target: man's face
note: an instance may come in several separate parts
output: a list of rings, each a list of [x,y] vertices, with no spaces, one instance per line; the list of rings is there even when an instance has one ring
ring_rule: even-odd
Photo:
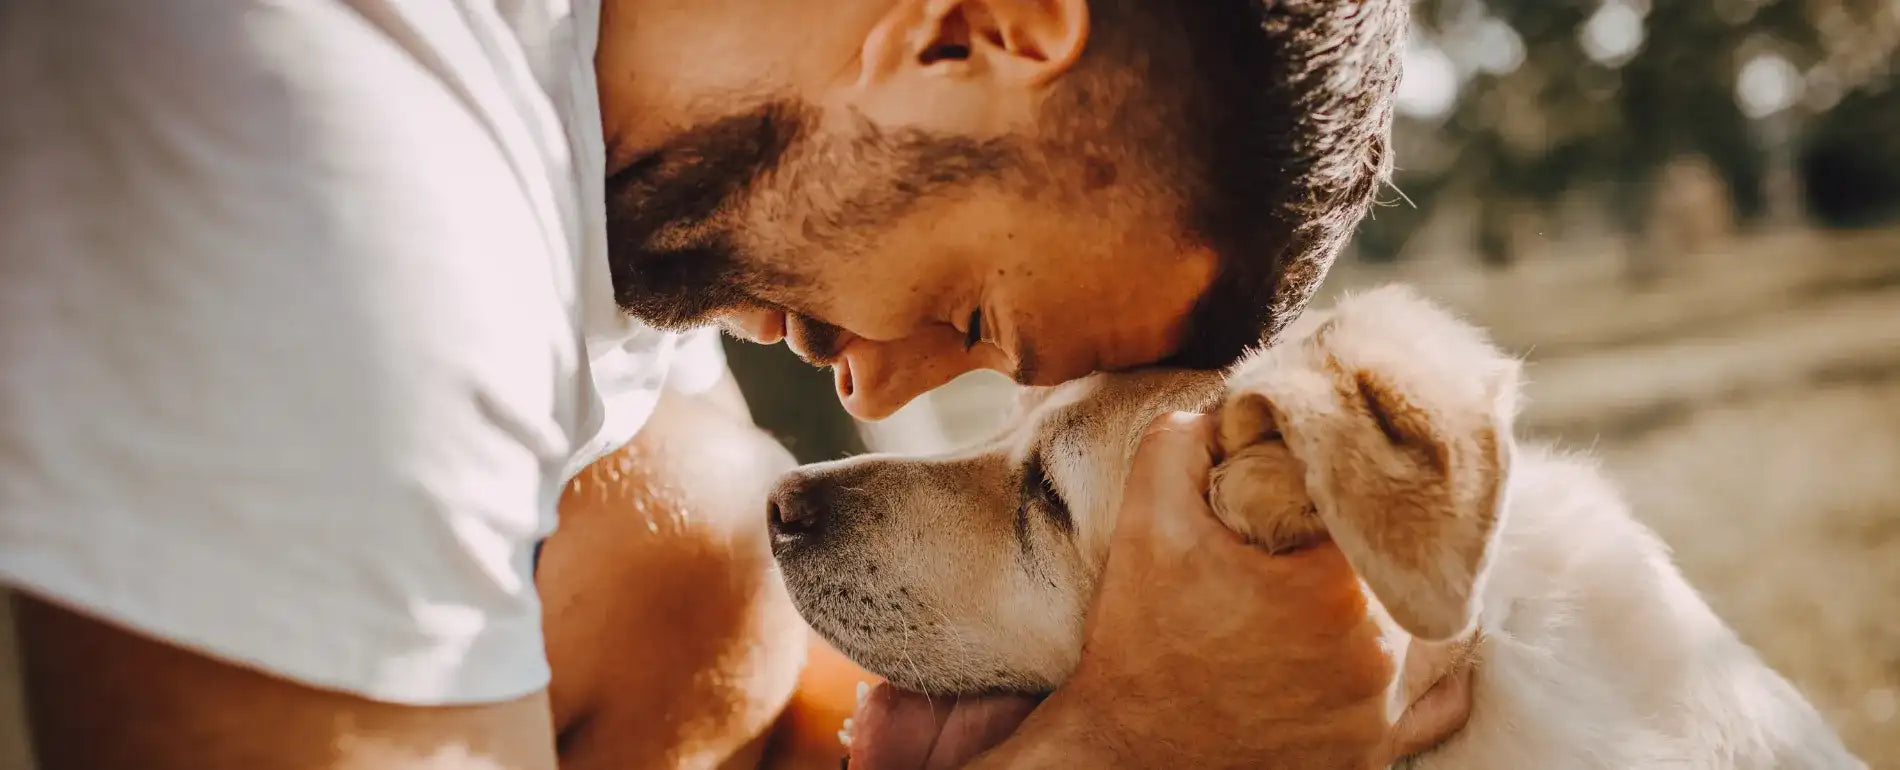
[[[840,401],[860,418],[882,418],[916,396],[974,368],[996,369],[1029,384],[1055,384],[1092,372],[1154,363],[1181,347],[1184,318],[1213,281],[1218,261],[1209,249],[1184,236],[1178,205],[1153,191],[1152,175],[1112,151],[1076,145],[1073,135],[1050,129],[1046,108],[1088,40],[1088,14],[1083,0],[607,0],[597,65],[607,140],[610,257],[619,304],[638,318],[669,328],[717,322],[762,343],[782,338],[809,361],[834,366]]]

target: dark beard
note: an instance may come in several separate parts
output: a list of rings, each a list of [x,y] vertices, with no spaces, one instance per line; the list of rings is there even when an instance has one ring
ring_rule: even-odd
[[[740,259],[731,231],[716,224],[721,215],[730,215],[746,198],[755,182],[773,171],[810,124],[810,116],[793,104],[778,102],[696,126],[606,180],[608,256],[617,305],[625,312],[654,327],[677,330],[705,324],[717,312],[756,303],[751,290],[774,281]]]

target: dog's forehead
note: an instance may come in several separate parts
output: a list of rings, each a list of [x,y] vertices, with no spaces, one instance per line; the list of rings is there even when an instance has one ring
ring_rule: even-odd
[[[1203,408],[1217,392],[1220,378],[1217,373],[1159,369],[1133,372],[1097,374],[1057,386],[1035,389],[1041,391],[1022,402],[1030,408],[1019,412],[1019,424],[1035,442],[1073,450],[1110,448],[1136,436],[1146,423],[1164,411]]]
[[[1040,442],[1084,441],[1115,423],[1130,419],[1140,405],[1138,396],[1111,374],[1097,374],[1074,381],[1038,390],[1042,391],[1024,400],[1029,409],[1021,415],[1023,427],[1028,428]]]

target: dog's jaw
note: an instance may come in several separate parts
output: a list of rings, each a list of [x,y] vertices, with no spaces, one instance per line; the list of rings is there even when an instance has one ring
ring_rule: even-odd
[[[1060,651],[1080,648],[1080,600],[1073,625],[1074,638],[1030,643],[1019,624],[1013,628],[973,617],[967,608],[945,608],[904,579],[895,565],[810,554],[783,553],[779,555],[787,587],[801,615],[829,643],[869,671],[906,690],[936,696],[989,693],[1049,693],[1065,678],[1076,660]],[[1015,637],[1024,643],[1013,649],[999,640]]]

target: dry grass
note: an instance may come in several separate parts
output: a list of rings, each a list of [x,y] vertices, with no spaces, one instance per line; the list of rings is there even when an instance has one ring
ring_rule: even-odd
[[[1766,660],[1798,685],[1872,767],[1900,767],[1900,600],[1900,380],[1826,387],[1713,408],[1633,440],[1599,447],[1607,469],[1624,485],[1637,512],[1673,546],[1680,566],[1711,603]]]

